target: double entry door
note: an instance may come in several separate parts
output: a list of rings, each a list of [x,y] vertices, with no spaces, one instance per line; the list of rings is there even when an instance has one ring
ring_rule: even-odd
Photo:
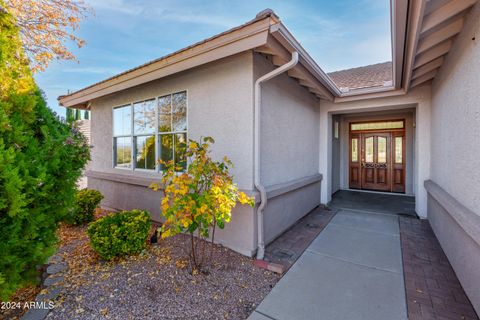
[[[391,192],[405,192],[405,144],[404,131],[383,131],[350,132],[350,147],[349,184],[351,189],[362,189]]]

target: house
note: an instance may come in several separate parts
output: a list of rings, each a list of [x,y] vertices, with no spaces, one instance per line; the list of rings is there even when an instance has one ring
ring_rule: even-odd
[[[319,204],[328,204],[335,192],[342,189],[361,189],[416,196],[416,212],[420,218],[429,220],[443,248],[476,309],[480,310],[480,148],[480,43],[480,6],[476,0],[391,0],[392,62],[326,74],[271,10],[261,12],[249,22],[176,52],[59,98],[62,106],[91,110],[92,159],[87,172],[89,187],[100,190],[105,196],[103,206],[115,209],[143,208],[150,211],[154,220],[160,219],[160,196],[147,187],[153,182],[158,182],[161,168],[157,159],[171,160],[185,166],[183,158],[176,147],[190,138],[215,137],[213,157],[229,156],[235,164],[233,174],[240,189],[256,197],[256,207],[236,206],[231,223],[219,233],[218,242],[245,255],[262,258],[264,246]]]

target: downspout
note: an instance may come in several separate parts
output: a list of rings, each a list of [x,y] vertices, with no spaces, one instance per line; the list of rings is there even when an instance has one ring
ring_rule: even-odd
[[[261,184],[260,173],[260,119],[261,97],[261,84],[264,82],[269,80],[294,67],[298,63],[299,57],[298,52],[294,51],[290,61],[268,73],[257,79],[255,83],[254,92],[255,97],[254,104],[255,111],[254,116],[254,143],[255,147],[254,160],[254,184],[260,195],[260,204],[257,210],[257,226],[258,238],[257,259],[261,260],[264,258],[265,246],[264,240],[263,215],[263,211],[267,203],[267,197],[265,187]]]

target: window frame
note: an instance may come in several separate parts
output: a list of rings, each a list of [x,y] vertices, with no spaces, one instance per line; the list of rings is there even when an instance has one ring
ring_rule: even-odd
[[[189,121],[188,117],[189,113],[189,94],[187,89],[185,89],[176,91],[124,104],[118,105],[112,107],[112,165],[113,169],[143,172],[150,173],[161,173],[160,165],[158,161],[161,157],[160,149],[161,135],[171,135],[173,140],[172,155],[172,160],[175,161],[175,136],[178,134],[185,134],[186,144],[188,140],[188,135]],[[147,133],[135,134],[134,121],[135,121],[134,112],[134,105],[138,103],[142,103],[151,100],[155,100],[155,129],[153,133]],[[142,136],[146,137],[154,135],[155,141],[155,169],[136,168],[137,142],[137,138]],[[185,117],[186,129],[181,131],[173,131],[173,95],[181,93],[185,93]],[[115,141],[116,138],[131,138],[131,166],[128,168],[117,166],[116,161],[116,156],[117,149]],[[121,108],[130,106],[131,128],[129,135],[115,135],[115,120],[114,115],[115,109]],[[159,117],[160,113],[159,108],[159,99],[170,95],[170,120],[171,130],[167,132],[161,132],[159,129]]]
[[[124,104],[116,106],[112,108],[112,162],[113,168],[122,170],[126,170],[130,171],[133,170],[133,157],[134,153],[133,151],[134,145],[132,134],[133,130],[132,125],[133,127],[133,102],[128,104]],[[130,134],[115,135],[115,109],[125,108],[126,107],[130,107],[131,120],[130,123],[131,127]],[[117,165],[117,148],[116,139],[118,138],[130,138],[131,148],[130,167],[122,167]]]

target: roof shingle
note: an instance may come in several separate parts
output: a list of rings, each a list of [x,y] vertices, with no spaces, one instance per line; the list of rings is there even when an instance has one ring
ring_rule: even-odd
[[[365,88],[388,86],[392,86],[392,62],[384,62],[376,64],[361,67],[343,70],[328,73],[329,76],[342,91],[346,91]]]

